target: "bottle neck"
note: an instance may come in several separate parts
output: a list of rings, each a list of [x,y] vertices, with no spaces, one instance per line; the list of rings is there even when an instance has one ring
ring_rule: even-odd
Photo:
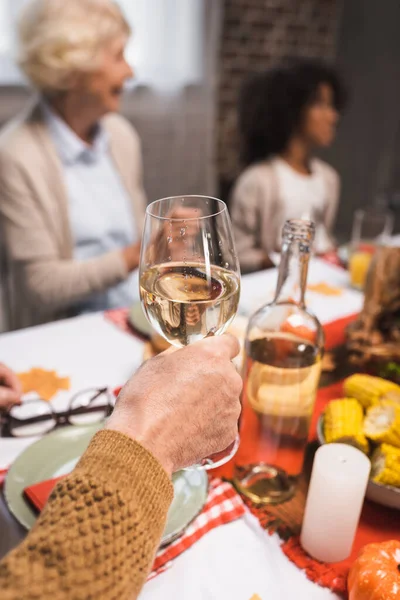
[[[300,239],[290,239],[284,238],[282,246],[280,267],[279,267],[278,280],[274,302],[282,302],[290,300],[296,303],[300,308],[305,309],[305,297],[307,284],[308,268],[312,245]]]

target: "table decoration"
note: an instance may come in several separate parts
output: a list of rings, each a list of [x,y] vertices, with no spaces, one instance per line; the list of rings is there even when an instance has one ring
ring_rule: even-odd
[[[350,555],[363,503],[370,470],[370,462],[364,454],[354,447],[344,444],[330,444],[320,447],[315,455],[313,468],[307,498],[300,540],[303,547],[309,554],[320,561],[329,562],[338,562],[345,559]]]
[[[349,596],[349,600],[397,600],[400,595],[400,542],[395,540],[379,544],[370,544],[364,547],[351,569],[348,580]]]
[[[363,506],[360,521],[357,529],[352,552],[347,559],[340,562],[332,563],[321,562],[311,557],[303,548],[300,543],[300,535],[307,492],[307,478],[305,477],[299,483],[295,496],[286,503],[278,505],[269,505],[257,506],[251,503],[248,499],[244,498],[244,502],[266,530],[270,532],[277,532],[283,540],[281,548],[284,553],[298,568],[302,569],[310,580],[339,594],[346,594],[348,573],[362,547],[371,542],[378,543],[400,538],[400,520],[396,510],[380,506],[372,502],[366,501]],[[312,457],[312,451],[309,458],[311,463]]]
[[[43,399],[49,402],[59,390],[69,390],[71,385],[70,377],[60,377],[55,370],[49,370],[35,367],[26,372],[16,374],[21,383],[23,395],[31,392],[35,392]]]
[[[343,292],[343,289],[330,285],[325,282],[319,282],[315,284],[311,284],[307,285],[307,291],[317,293],[323,296],[342,296]]]

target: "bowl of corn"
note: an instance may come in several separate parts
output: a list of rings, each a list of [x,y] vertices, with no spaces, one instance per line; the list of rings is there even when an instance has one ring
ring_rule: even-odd
[[[329,402],[319,419],[317,427],[317,435],[320,443],[348,443],[368,455],[371,461],[371,473],[366,495],[369,500],[393,508],[400,509],[400,386],[392,382],[371,375],[355,374],[344,380],[344,397]]]

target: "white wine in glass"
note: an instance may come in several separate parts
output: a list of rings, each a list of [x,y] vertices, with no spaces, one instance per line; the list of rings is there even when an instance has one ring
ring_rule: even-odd
[[[184,346],[208,336],[221,334],[231,322],[236,314],[239,296],[239,279],[237,275],[224,268],[213,266],[207,271],[204,264],[198,263],[187,264],[176,262],[153,267],[144,272],[140,282],[142,302],[148,318],[153,327],[171,344],[179,347]]]
[[[201,196],[180,196],[158,200],[147,207],[143,236],[140,267],[140,292],[143,309],[153,328],[173,346],[182,347],[210,336],[224,333],[236,315],[240,294],[240,270],[235,248],[230,220],[226,205],[219,199]],[[228,461],[233,453],[216,462],[206,458],[203,468],[213,468]]]

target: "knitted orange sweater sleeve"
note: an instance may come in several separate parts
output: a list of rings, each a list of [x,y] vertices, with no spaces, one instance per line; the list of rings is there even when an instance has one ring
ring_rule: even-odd
[[[136,598],[148,574],[165,525],[167,512],[173,496],[173,485],[157,460],[142,446],[120,433],[106,430],[96,434],[74,471],[57,485],[37,522],[23,542],[0,563],[0,595],[2,600],[85,600],[92,599],[123,600]]]

